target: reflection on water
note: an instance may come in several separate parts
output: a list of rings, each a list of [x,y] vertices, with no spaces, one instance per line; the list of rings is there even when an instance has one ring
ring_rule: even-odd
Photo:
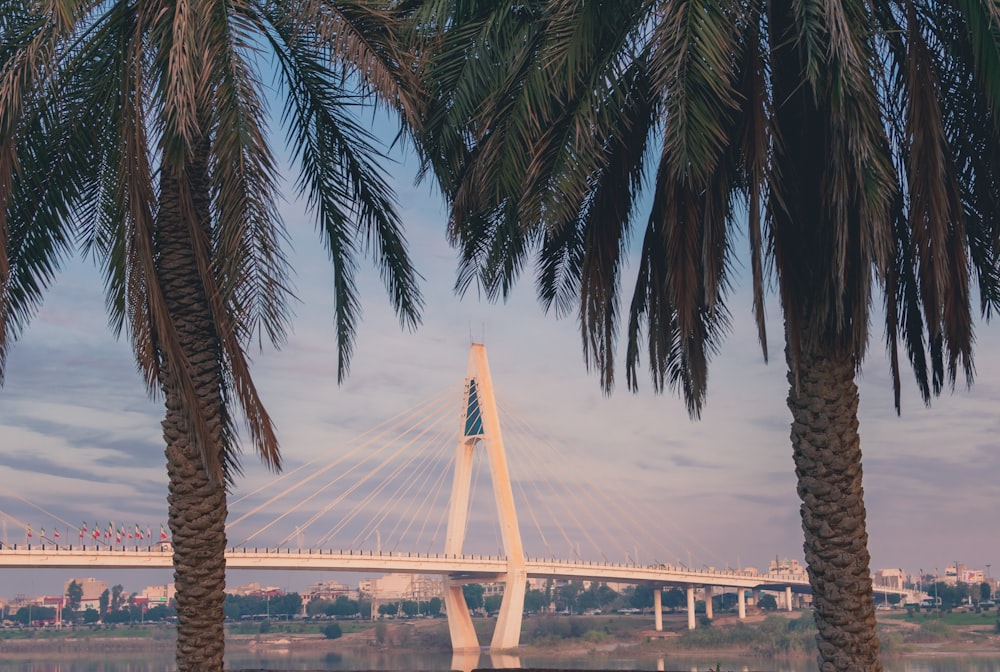
[[[226,670],[322,670],[341,671],[360,670],[413,671],[496,669],[524,667],[536,668],[590,670],[642,670],[670,672],[703,672],[716,669],[737,672],[813,672],[815,665],[811,660],[796,661],[748,660],[708,654],[688,654],[664,657],[648,657],[630,656],[623,650],[606,654],[581,655],[576,657],[532,655],[463,654],[382,650],[348,650],[333,652],[296,652],[293,648],[266,652],[229,651],[226,657]],[[0,672],[173,672],[172,650],[164,653],[139,655],[135,654],[36,657],[20,656],[16,659],[0,658]],[[885,672],[1000,672],[1000,656],[982,657],[956,657],[937,656],[930,658],[886,661]]]

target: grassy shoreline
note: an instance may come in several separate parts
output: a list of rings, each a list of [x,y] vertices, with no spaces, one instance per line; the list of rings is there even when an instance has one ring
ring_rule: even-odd
[[[652,655],[685,652],[713,652],[776,659],[815,656],[815,628],[810,613],[773,615],[740,621],[730,615],[718,618],[709,626],[702,623],[694,631],[687,631],[685,616],[667,617],[664,632],[653,631],[651,619],[635,616],[544,616],[525,619],[520,652],[526,654],[565,655],[612,655],[623,646],[636,655]],[[343,637],[328,640],[322,633],[323,623],[290,622],[265,624],[263,633],[259,624],[235,624],[227,628],[227,649],[284,647],[332,651],[349,648],[385,648],[439,651],[449,650],[447,624],[441,619],[432,620],[367,622],[340,622]],[[168,651],[174,646],[174,631],[171,625],[132,624],[113,627],[62,629],[0,630],[0,655],[32,655],[44,650],[47,655]],[[969,623],[960,619],[930,616],[890,617],[879,618],[879,632],[885,657],[917,655],[976,654],[1000,656],[1000,634],[992,621]],[[475,623],[482,642],[488,642],[494,621],[478,618]]]

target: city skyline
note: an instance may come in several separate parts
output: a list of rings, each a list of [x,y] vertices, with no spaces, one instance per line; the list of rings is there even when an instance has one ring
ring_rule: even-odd
[[[383,572],[336,572],[339,578],[329,579],[330,573],[312,572],[306,573],[311,579],[293,588],[266,580],[268,576],[274,577],[282,572],[252,572],[240,571],[235,574],[256,577],[241,583],[227,580],[226,593],[244,595],[256,592],[313,594],[320,592],[333,583],[340,592],[372,592],[371,585],[389,580],[439,581],[441,577],[436,575],[416,575],[405,573]],[[61,569],[45,571],[64,574],[61,585],[62,591],[46,591],[36,594],[22,592],[15,595],[0,595],[0,606],[14,598],[31,600],[64,596],[66,588],[71,581],[100,584],[101,588],[120,584],[125,595],[135,594],[145,597],[151,593],[172,595],[175,591],[173,582],[149,583],[144,581],[129,583],[121,578],[147,573],[145,570],[100,570],[93,572]],[[958,574],[952,564],[944,568],[940,574],[929,572],[922,574],[903,572],[902,576],[906,586],[918,586],[925,577],[933,576],[937,582],[954,585]],[[784,566],[787,561],[772,561],[772,566],[761,571],[803,573],[806,569],[795,560],[790,560],[791,567]],[[894,575],[887,578],[874,577],[876,590],[885,585],[900,587]],[[983,568],[971,568],[960,564],[958,570],[971,576],[983,573]],[[959,583],[972,585],[975,590],[981,581],[961,579]],[[536,587],[545,583],[540,579],[529,579],[530,583]],[[996,587],[997,579],[990,576],[989,583]],[[159,575],[167,575],[169,571],[163,570]],[[491,585],[496,582],[483,581]],[[616,586],[624,585],[617,581]],[[987,577],[981,577],[984,582]]]
[[[765,365],[756,340],[746,283],[737,278],[730,302],[735,327],[709,368],[708,402],[700,422],[688,419],[683,402],[672,393],[656,396],[643,370],[638,395],[627,391],[619,357],[618,384],[610,398],[602,395],[597,377],[585,371],[575,318],[544,316],[533,295],[530,268],[508,305],[489,305],[472,292],[461,301],[454,296],[455,253],[445,244],[445,211],[427,185],[411,186],[412,167],[404,161],[395,182],[416,266],[424,277],[424,324],[413,334],[401,332],[375,272],[365,267],[360,283],[363,311],[349,378],[338,388],[330,285],[333,277],[308,220],[293,201],[283,209],[295,249],[290,258],[296,273],[297,312],[284,349],[256,354],[253,369],[258,388],[276,422],[287,470],[313,460],[424,398],[463,380],[469,341],[485,341],[498,394],[543,417],[546,429],[600,464],[600,474],[666,516],[731,565],[765,567],[774,556],[802,558],[802,538],[788,432],[787,388],[777,301],[768,297],[770,363]],[[115,341],[106,325],[100,277],[90,262],[73,260],[60,276],[41,310],[9,355],[4,388],[0,388],[0,484],[73,522],[119,520],[127,509],[127,522],[156,526],[166,520],[166,476],[159,427],[162,405],[146,397],[126,343]],[[880,328],[876,326],[859,383],[861,432],[872,568],[901,567],[914,573],[954,562],[983,567],[1000,555],[992,506],[1000,497],[1000,452],[997,439],[1000,393],[1000,325],[977,323],[977,381],[972,390],[947,391],[926,410],[920,400],[908,369],[903,370],[903,414],[897,419]],[[252,454],[246,454],[244,477],[237,480],[233,499],[271,479]],[[0,509],[37,527],[49,525],[39,514],[0,493]],[[29,572],[0,573],[0,596],[32,579]],[[304,585],[320,577],[309,574],[295,579]]]

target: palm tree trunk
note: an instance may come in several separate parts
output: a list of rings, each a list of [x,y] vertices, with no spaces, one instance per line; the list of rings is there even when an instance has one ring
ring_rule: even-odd
[[[822,672],[844,671],[877,672],[882,671],[876,627],[865,509],[863,498],[861,454],[857,415],[858,399],[854,363],[849,355],[811,352],[804,353],[797,379],[789,373],[791,388],[787,402],[793,417],[791,436],[805,541],[804,550],[813,597],[814,615],[818,630],[819,665]]]
[[[166,415],[162,423],[169,480],[169,526],[172,534],[174,574],[178,617],[176,659],[179,672],[223,670],[224,639],[223,620],[227,504],[225,482],[210,478],[198,447],[192,443],[187,414],[191,404],[183,404],[180,391],[171,376],[171,363],[162,353],[161,382],[165,395]],[[206,448],[221,455],[224,414],[219,342],[195,259],[189,226],[183,215],[178,196],[180,188],[177,178],[167,167],[161,178],[160,209],[157,224],[157,272],[170,316],[191,370],[198,403],[211,430],[212,444]],[[185,174],[196,194],[206,185],[203,161],[187,165]]]

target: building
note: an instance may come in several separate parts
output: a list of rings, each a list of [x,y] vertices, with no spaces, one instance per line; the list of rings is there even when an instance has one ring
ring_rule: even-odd
[[[356,591],[352,591],[349,586],[334,580],[328,580],[324,581],[319,581],[308,586],[302,596],[303,602],[306,603],[316,599],[335,600],[339,597],[345,597],[349,598],[356,597]]]
[[[392,600],[412,600],[420,602],[427,601],[434,597],[443,597],[443,579],[411,574],[395,573],[378,578],[372,578],[364,579],[359,582],[359,592],[371,597],[379,601]]]
[[[770,563],[768,571],[768,575],[790,575],[803,578],[807,576],[806,571],[796,559],[780,559],[776,557]]]
[[[901,590],[905,589],[908,579],[908,575],[900,568],[892,568],[890,569],[879,569],[873,576],[873,583],[875,588],[887,588]]]
[[[225,593],[245,597],[247,596],[268,597],[278,597],[286,594],[284,590],[277,586],[268,586],[262,587],[258,582],[254,582],[233,587],[226,587]]]
[[[986,573],[981,569],[972,569],[961,563],[956,563],[946,567],[943,582],[949,585],[955,585],[958,583],[975,584],[979,584],[986,581]]]
[[[64,583],[63,596],[67,595],[70,585],[74,582],[82,588],[82,595],[79,610],[85,610],[89,608],[98,611],[100,610],[100,599],[102,594],[108,590],[107,582],[93,578],[73,578]]]
[[[170,583],[165,585],[151,586],[147,586],[139,593],[139,597],[143,598],[149,607],[158,606],[168,606],[173,601],[176,592],[174,583]]]

